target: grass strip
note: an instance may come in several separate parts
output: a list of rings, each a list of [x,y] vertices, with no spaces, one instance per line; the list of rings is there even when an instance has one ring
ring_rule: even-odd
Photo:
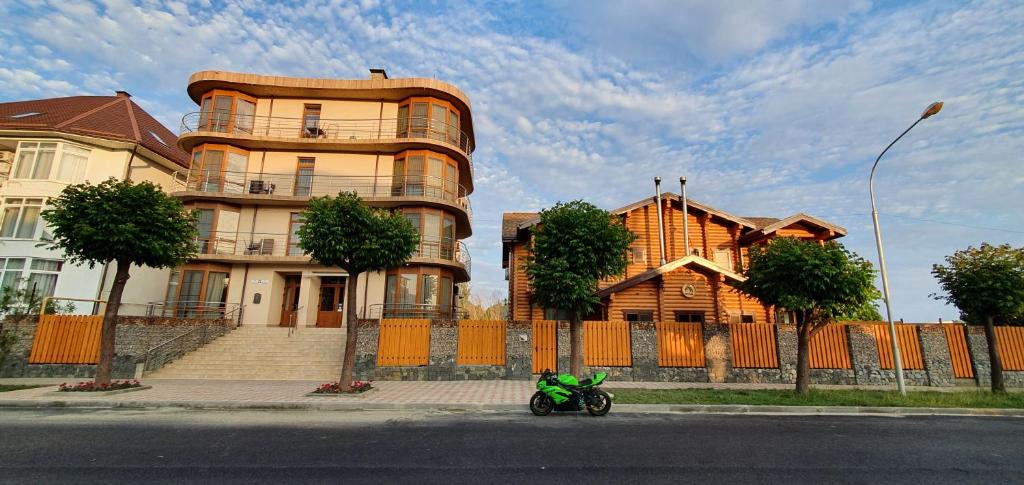
[[[4,385],[0,384],[0,392],[4,392],[21,390],[42,387],[46,387],[43,385]]]
[[[858,390],[813,390],[805,396],[788,390],[728,390],[706,389],[625,389],[606,389],[614,394],[614,402],[618,404],[728,404],[794,406],[854,406],[877,407],[926,407],[949,408],[1002,408],[1015,409],[1024,408],[1024,393],[1010,393],[996,394],[982,390],[950,392],[922,391],[912,391],[904,398],[894,391]]]

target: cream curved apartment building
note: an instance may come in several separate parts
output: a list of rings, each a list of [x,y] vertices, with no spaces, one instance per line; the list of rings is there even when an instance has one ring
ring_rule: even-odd
[[[389,79],[383,70],[371,70],[370,79],[352,80],[297,78],[211,71],[193,73],[186,90],[199,109],[184,116],[178,146],[191,156],[190,168],[177,171],[172,195],[200,211],[198,256],[170,274],[165,297],[183,316],[218,308],[239,318],[242,325],[336,327],[345,323],[346,273],[316,264],[298,248],[296,232],[302,223],[300,215],[310,198],[354,190],[371,206],[401,212],[419,231],[421,241],[414,256],[403,266],[360,276],[357,313],[363,318],[396,317],[451,318],[456,310],[457,284],[470,279],[470,256],[460,240],[471,235],[471,212],[468,196],[473,190],[472,154],[474,141],[470,102],[464,93],[448,83],[422,78]]]

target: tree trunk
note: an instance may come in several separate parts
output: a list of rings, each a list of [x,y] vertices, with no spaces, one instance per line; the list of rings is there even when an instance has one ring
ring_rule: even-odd
[[[991,379],[991,388],[992,392],[1006,392],[1003,376],[1001,361],[997,349],[997,337],[994,328],[994,318],[991,316],[986,316],[985,333],[987,342],[990,361]]]
[[[809,364],[809,345],[811,334],[811,325],[803,311],[796,312],[797,318],[797,331],[798,343],[797,356],[796,379],[796,392],[800,394],[807,394],[809,390],[810,369]]]
[[[570,321],[570,373],[575,376],[580,377],[583,365],[583,348],[582,323],[580,317],[574,313]]]
[[[125,261],[117,261],[115,275],[107,302],[102,323],[99,358],[94,381],[96,385],[109,384],[111,380],[112,366],[115,353],[116,323],[116,317],[118,313],[124,289],[129,278],[130,263]]]
[[[346,284],[347,297],[346,300],[346,340],[343,361],[339,383],[343,391],[347,391],[351,390],[351,384],[353,380],[354,362],[354,358],[356,349],[357,333],[357,282],[359,273],[353,272],[349,272]]]

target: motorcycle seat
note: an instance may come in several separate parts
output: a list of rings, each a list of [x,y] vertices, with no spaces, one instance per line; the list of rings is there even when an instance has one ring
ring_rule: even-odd
[[[579,387],[585,387],[589,386],[592,382],[592,379],[588,378],[586,378],[579,382]]]

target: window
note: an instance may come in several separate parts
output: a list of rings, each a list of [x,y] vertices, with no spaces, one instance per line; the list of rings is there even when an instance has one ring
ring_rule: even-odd
[[[437,258],[452,260],[455,255],[455,221],[453,217],[439,210],[433,209],[420,209],[406,209],[402,214],[418,232],[421,240],[417,254],[422,257]]]
[[[240,215],[237,208],[227,205],[206,203],[196,206],[191,206],[187,208],[196,210],[199,216],[196,223],[197,235],[197,251],[201,254],[234,254],[241,249],[236,248],[239,221]]]
[[[547,320],[568,321],[571,317],[568,311],[564,310],[552,309],[544,309],[544,319]]]
[[[686,323],[704,323],[704,312],[684,311],[675,311],[675,322]]]
[[[734,312],[729,312],[729,323],[755,323],[755,316],[751,313],[743,313],[736,311],[732,311]]]
[[[57,260],[37,259],[33,259],[31,263],[27,289],[31,292],[38,296],[53,296],[55,289],[59,272],[62,266],[62,261]]]
[[[0,237],[7,238],[32,239],[36,238],[36,230],[39,223],[39,217],[43,203],[43,199],[6,199],[2,223],[0,223]]]
[[[630,263],[646,263],[646,249],[642,247],[636,246],[632,246],[630,249],[629,260],[630,258]]]
[[[248,152],[230,146],[208,144],[199,146],[194,150],[189,183],[190,189],[205,192],[243,193],[246,189],[245,184],[248,166]]]
[[[396,270],[387,275],[385,282],[384,317],[428,318],[434,317],[443,318],[449,318],[452,304],[452,279],[449,272],[435,268],[423,268],[416,270]]]
[[[298,159],[295,182],[294,193],[295,196],[307,197],[312,194],[315,158],[308,158],[302,157]]]
[[[0,293],[20,286],[37,297],[53,296],[59,274],[64,262],[60,260],[16,258],[0,258]],[[26,261],[29,261],[27,279],[23,273],[26,268]]]
[[[180,317],[218,318],[222,316],[225,308],[229,281],[229,269],[219,265],[196,265],[177,269],[171,272],[166,293],[167,307],[172,309],[174,315]]]
[[[397,155],[393,163],[392,196],[422,196],[452,201],[460,196],[457,163],[450,158],[440,153],[424,150],[402,152]]]
[[[19,285],[22,278],[22,272],[25,266],[25,258],[0,258],[0,270],[2,270],[0,278],[0,292],[5,292],[9,289],[15,288]]]
[[[324,134],[320,125],[321,105],[317,104],[306,104],[304,106],[302,120],[303,126],[302,137],[317,138]]]
[[[650,322],[654,321],[653,316],[653,311],[649,310],[624,310],[624,317],[627,322]]]
[[[254,129],[256,99],[238,92],[222,90],[214,90],[204,95],[200,103],[199,126],[200,130],[224,133],[233,133],[252,134]]]
[[[34,142],[21,142],[18,149],[18,153],[15,166],[13,171],[15,179],[49,179],[53,161],[56,155],[58,143]]]
[[[733,263],[732,250],[728,249],[716,249],[714,252],[714,262],[718,265],[731,271],[733,268]]]
[[[398,107],[397,134],[398,138],[411,137],[427,137],[463,147],[460,126],[460,112],[450,102],[428,97],[407,98]]]
[[[86,165],[90,154],[90,150],[76,146],[66,144],[62,144],[61,153],[54,178],[63,182],[74,183],[78,183],[84,180],[85,176]]]
[[[304,255],[304,251],[299,245],[299,241],[298,230],[302,227],[303,223],[301,213],[296,213],[294,212],[290,214],[289,229],[289,242],[287,256],[300,256]]]
[[[22,113],[14,115],[9,116],[9,118],[14,119],[19,119],[33,116],[41,114],[40,112],[25,112],[27,113]]]

